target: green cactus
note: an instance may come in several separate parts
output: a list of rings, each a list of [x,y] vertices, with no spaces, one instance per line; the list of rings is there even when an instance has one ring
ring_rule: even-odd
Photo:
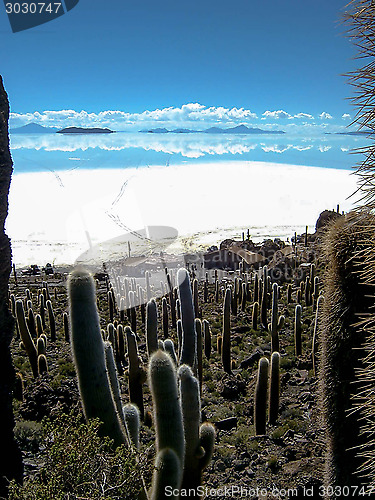
[[[168,316],[168,306],[166,297],[163,297],[162,300],[162,319],[163,333],[164,339],[167,339],[169,335],[168,330],[168,323],[169,325]]]
[[[76,368],[80,393],[84,412],[86,419],[99,418],[103,423],[100,429],[101,433],[113,439],[115,447],[127,442],[126,435],[118,415],[112,395],[106,367],[104,350],[98,313],[96,305],[95,283],[91,274],[82,268],[78,268],[70,273],[68,280],[68,292],[71,328],[71,343],[73,358]]]
[[[277,283],[274,283],[272,289],[272,305],[271,328],[271,352],[279,351],[279,339],[278,334],[279,328],[278,303],[278,297],[279,287]]]
[[[124,415],[125,423],[129,438],[129,442],[131,443],[135,450],[139,451],[140,444],[139,440],[140,428],[140,413],[138,408],[135,404],[128,403],[124,405],[122,410]]]
[[[196,278],[193,280],[192,287],[193,300],[194,310],[194,314],[196,318],[199,318],[200,316],[199,304],[198,285],[198,281]]]
[[[22,300],[16,300],[16,317],[19,330],[21,338],[28,356],[32,370],[34,378],[38,378],[38,364],[37,351],[34,343],[26,323],[25,315]]]
[[[209,324],[209,323],[206,319],[204,320],[203,321],[203,327],[204,345],[204,349],[205,355],[208,361],[210,359],[211,351],[211,332]]]
[[[295,355],[299,357],[302,353],[302,325],[301,321],[302,311],[302,306],[298,303],[295,308],[294,334],[295,346]]]
[[[204,439],[200,434],[201,412],[199,382],[193,375],[191,369],[186,364],[179,368],[178,374],[180,381],[180,389],[185,441],[185,454],[182,484],[180,489],[195,490],[201,485],[203,468],[208,464],[212,455],[214,442],[215,432],[212,425],[206,424],[203,431]]]
[[[178,292],[180,303],[182,327],[182,346],[181,351],[180,364],[187,364],[193,368],[196,356],[196,340],[195,321],[193,301],[189,275],[186,269],[180,268],[177,275],[178,288]]]
[[[268,281],[268,269],[266,265],[263,268],[263,283],[262,296],[260,304],[260,316],[261,324],[266,331],[268,330],[267,314],[268,306],[268,288],[269,284]]]
[[[169,355],[163,351],[159,350],[152,354],[149,363],[148,378],[149,376],[149,385],[152,396],[154,411],[154,420],[156,431],[156,450],[157,456],[163,450],[167,448],[172,449],[177,456],[179,464],[178,477],[173,480],[173,484],[181,485],[185,451],[183,420],[181,405],[177,383],[177,376],[175,367],[173,362]],[[164,480],[169,481],[168,477]]]
[[[37,355],[43,354],[46,355],[46,345],[44,341],[43,337],[39,337],[37,340]]]
[[[48,365],[46,356],[44,354],[40,354],[39,353],[37,362],[38,364],[38,372],[39,376],[44,375],[42,374],[48,373]]]
[[[277,351],[273,352],[271,357],[270,374],[270,383],[269,406],[269,424],[275,424],[277,420],[279,408],[280,388],[280,355]]]
[[[118,379],[114,356],[113,349],[112,345],[110,341],[105,341],[104,343],[105,361],[112,395],[116,410],[121,422],[125,427],[125,421],[122,404],[121,398],[120,387]]]
[[[290,282],[287,287],[287,302],[288,304],[292,303],[292,285]]]
[[[166,339],[163,343],[164,351],[168,353],[176,366],[178,365],[178,363],[176,354],[173,341],[170,339]]]
[[[68,315],[65,311],[63,314],[63,319],[64,337],[66,342],[70,342],[69,325],[69,320]]]
[[[203,345],[202,338],[202,323],[200,319],[196,317],[195,322],[197,341],[197,373],[199,384],[200,390],[202,389],[203,377],[203,362],[202,358],[203,354],[202,343]]]
[[[314,326],[312,346],[312,356],[313,374],[316,378],[317,370],[317,359],[318,345],[317,347],[318,341],[318,333],[320,317],[322,313],[322,311],[324,300],[324,295],[319,295],[316,305],[315,321]]]
[[[257,383],[256,383],[254,403],[254,412],[255,434],[258,435],[264,435],[266,432],[266,421],[267,405],[268,383],[268,376],[269,362],[267,358],[263,357],[259,360],[258,368]]]
[[[51,300],[47,300],[47,302],[46,302],[49,320],[50,332],[51,342],[55,342],[56,340],[56,327],[55,318],[54,314]]]
[[[147,303],[146,310],[146,341],[148,357],[150,358],[151,354],[158,349],[157,340],[157,306],[154,298]]]
[[[258,302],[259,304],[259,277],[257,273],[255,273],[254,284],[254,302]]]
[[[30,307],[28,310],[28,317],[26,317],[26,321],[30,334],[32,338],[37,338],[38,336],[36,328],[35,319],[33,311]]]
[[[371,324],[373,320],[374,298],[369,261],[372,257],[375,229],[372,215],[361,215],[349,214],[339,218],[329,227],[324,240],[324,260],[328,263],[323,281],[324,299],[322,316],[318,332],[319,336],[319,366],[318,370],[322,419],[325,431],[325,486],[368,484],[371,479],[373,419],[368,412],[370,400],[373,396],[372,372],[370,359],[366,360],[373,343]],[[361,314],[365,315],[370,322],[370,328],[361,321]],[[365,348],[368,343],[369,351]],[[370,471],[370,478],[366,476]]]
[[[223,327],[222,340],[221,353],[224,372],[231,373],[231,330],[230,323],[231,301],[231,289],[229,286],[226,290],[225,295],[223,309]]]
[[[258,302],[254,302],[252,310],[252,329],[256,331],[258,328],[258,320],[259,308],[259,304]]]
[[[170,448],[165,448],[157,453],[155,462],[154,471],[150,496],[150,500],[164,500],[173,499],[178,500],[181,495],[173,493],[179,491],[182,474],[180,461],[174,450]],[[169,488],[172,494],[167,494]]]
[[[146,379],[146,373],[142,365],[142,363],[138,354],[138,350],[136,338],[130,327],[126,326],[125,329],[125,334],[127,342],[127,346],[129,363],[129,391],[130,401],[135,404],[136,404],[140,412],[140,415],[143,421],[144,415],[143,390],[142,386]]]

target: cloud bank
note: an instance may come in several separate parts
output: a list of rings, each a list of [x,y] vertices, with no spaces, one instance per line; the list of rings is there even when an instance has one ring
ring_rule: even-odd
[[[302,111],[292,114],[284,110],[266,110],[260,115],[249,109],[233,107],[213,106],[208,107],[199,103],[189,103],[178,107],[172,106],[159,109],[147,110],[140,113],[131,113],[119,110],[107,110],[96,113],[91,113],[84,110],[79,111],[73,110],[54,110],[36,111],[32,113],[11,113],[10,120],[11,129],[30,123],[36,123],[43,126],[61,128],[72,126],[85,127],[107,127],[119,131],[133,131],[156,127],[165,127],[169,129],[180,128],[189,128],[193,130],[200,130],[215,126],[220,126],[224,128],[244,124],[250,127],[261,127],[271,130],[284,130],[294,132],[305,129],[311,132],[314,128],[317,132],[325,130],[328,121],[332,124],[334,117],[329,113],[325,111],[315,117],[311,114]],[[340,121],[349,119],[349,114],[343,113]],[[341,129],[337,130],[343,130],[344,125],[340,125]]]

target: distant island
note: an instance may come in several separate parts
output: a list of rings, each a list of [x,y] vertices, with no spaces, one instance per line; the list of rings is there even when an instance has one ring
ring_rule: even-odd
[[[31,123],[20,127],[10,129],[10,133],[13,134],[41,134],[52,133],[56,133],[56,129],[48,127],[45,127],[35,123]]]
[[[240,135],[249,134],[271,134],[275,135],[285,134],[285,131],[276,131],[270,130],[270,131],[262,129],[248,127],[244,125],[241,125],[225,129],[218,127],[212,127],[208,129],[204,130],[179,129],[169,130],[165,128],[147,129],[141,130],[138,132],[145,133],[165,134],[170,133],[196,133],[219,134],[236,134]]]
[[[370,130],[366,130],[362,131],[357,131],[339,132],[333,132],[335,133],[330,132],[326,132],[325,135],[340,135],[359,136],[369,136],[367,135],[374,133]]]
[[[62,134],[105,134],[114,133],[116,132],[107,128],[92,128],[72,127],[68,127],[57,131],[57,133]]]

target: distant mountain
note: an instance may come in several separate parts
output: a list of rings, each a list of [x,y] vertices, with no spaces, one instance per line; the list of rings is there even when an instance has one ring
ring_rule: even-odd
[[[241,125],[227,129],[223,129],[219,127],[212,127],[208,129],[204,130],[179,129],[169,130],[165,128],[148,129],[140,130],[141,133],[155,133],[159,134],[174,133],[196,133],[219,134],[285,134],[285,131],[269,131],[257,128],[251,128],[244,125]]]
[[[212,127],[203,131],[204,133],[213,134],[285,134],[285,131],[270,131],[257,128],[252,128],[244,125],[240,125],[231,128],[225,129],[217,127]]]
[[[31,123],[17,128],[11,129],[10,128],[10,133],[13,134],[38,134],[55,133],[56,131],[57,130],[49,127],[45,127],[35,123]]]
[[[107,128],[92,128],[72,127],[68,127],[57,131],[57,133],[64,134],[106,134],[113,133],[116,132]]]

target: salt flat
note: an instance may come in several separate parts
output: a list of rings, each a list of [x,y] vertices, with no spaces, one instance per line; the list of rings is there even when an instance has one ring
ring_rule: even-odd
[[[12,240],[13,258],[16,265],[44,264],[48,261],[57,264],[73,264],[82,253],[101,242],[150,226],[169,226],[177,230],[179,238],[167,251],[193,251],[201,245],[217,244],[224,238],[237,235],[249,228],[251,236],[256,242],[268,236],[291,237],[295,231],[302,232],[307,224],[312,231],[319,213],[325,209],[333,209],[340,203],[340,210],[349,210],[355,205],[355,198],[346,199],[356,190],[356,177],[348,170],[271,163],[235,161],[141,168],[77,170],[34,173],[21,173],[13,176],[9,200],[9,214],[6,225],[7,231]]]

